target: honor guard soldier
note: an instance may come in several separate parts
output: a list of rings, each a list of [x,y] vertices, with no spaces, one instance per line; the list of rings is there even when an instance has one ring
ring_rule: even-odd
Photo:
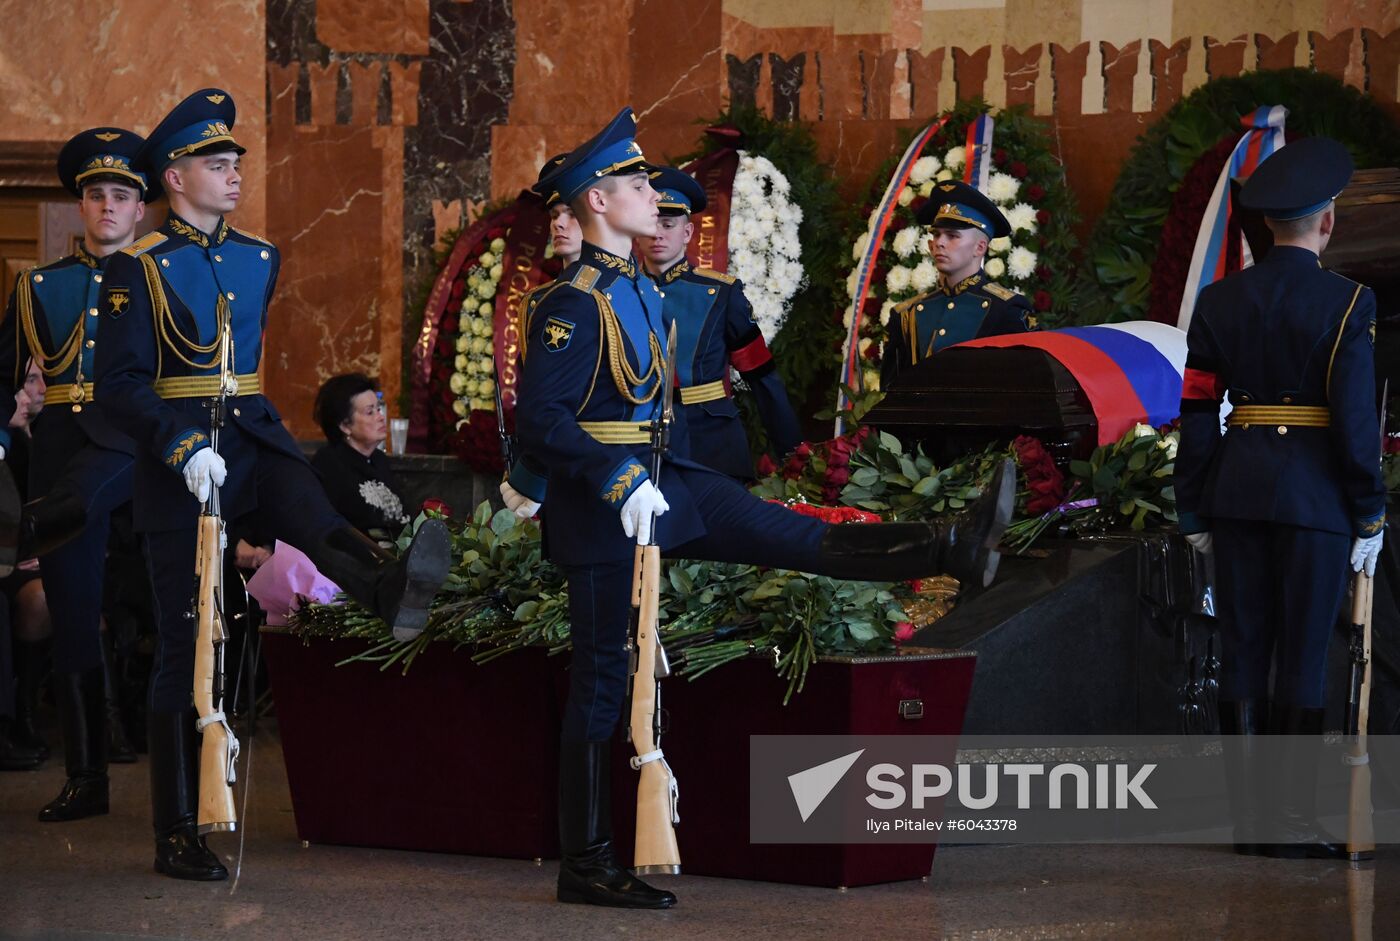
[[[1352,162],[1344,146],[1328,138],[1292,141],[1261,164],[1240,192],[1244,207],[1263,213],[1275,243],[1258,263],[1202,289],[1190,320],[1175,482],[1181,530],[1196,549],[1215,554],[1217,610],[1221,623],[1220,719],[1227,746],[1227,769],[1238,851],[1292,857],[1333,857],[1344,851],[1316,826],[1313,809],[1324,711],[1327,645],[1344,597],[1350,570],[1373,572],[1383,539],[1385,491],[1380,472],[1380,437],[1374,369],[1375,299],[1370,289],[1321,268],[1319,258],[1335,227],[1334,200],[1351,176]],[[1249,737],[1266,730],[1284,734],[1288,773],[1265,782],[1276,790],[1267,808],[1249,798],[1250,791],[1261,784]],[[1227,393],[1233,407],[1222,437],[1219,410]]]
[[[100,325],[97,305],[111,255],[132,243],[148,202],[159,194],[159,187],[132,166],[143,137],[123,128],[97,127],[74,135],[59,152],[57,174],[64,187],[77,198],[85,236],[72,255],[20,274],[0,334],[0,446],[10,447],[8,427],[31,357],[47,382],[44,409],[32,426],[28,520],[18,558],[40,553],[42,578],[53,627],[54,690],[63,729],[66,781],[61,793],[40,812],[39,821],[57,823],[109,812],[107,692],[111,667],[100,636],[104,565],[112,512],[130,500],[134,443],[107,421],[93,398],[93,366]]]
[[[159,636],[152,677],[148,721],[157,871],[180,879],[224,879],[228,873],[195,828],[199,736],[191,703],[195,632],[187,616],[196,585],[193,578],[198,514],[217,486],[223,515],[234,525],[242,518],[305,552],[325,575],[391,625],[398,637],[414,636],[425,625],[429,601],[447,575],[450,551],[446,527],[439,521],[426,522],[398,561],[344,520],[331,506],[318,479],[261,389],[258,372],[268,307],[276,282],[280,255],[270,242],[231,227],[224,217],[239,201],[241,148],[233,136],[235,104],[226,91],[208,87],[183,100],[153,131],[137,157],[137,169],[164,185],[172,211],[162,227],[112,257],[105,274],[101,304],[103,343],[97,347],[96,397],[109,417],[138,444],[133,485],[135,526],[143,533],[157,611]],[[211,411],[226,394],[217,452],[211,446]]]
[[[1036,327],[1032,304],[1023,296],[989,280],[982,269],[991,239],[1010,237],[1011,227],[1002,212],[979,190],[958,180],[938,183],[931,197],[916,213],[917,221],[929,228],[929,248],[942,283],[935,290],[901,302],[893,310],[883,362],[881,387],[890,388],[900,369],[922,362],[934,353],[952,345],[977,338],[1030,331]]]
[[[754,467],[744,426],[729,385],[731,365],[748,385],[778,459],[801,443],[801,428],[740,281],[732,276],[690,265],[685,252],[694,232],[690,213],[706,208],[705,191],[692,176],[672,167],[660,167],[650,173],[653,188],[659,193],[657,235],[643,242],[647,268],[660,285],[666,325],[677,324],[676,374],[692,459],[744,481],[754,478]]]
[[[551,491],[543,513],[545,552],[567,575],[573,653],[569,693],[561,737],[559,808],[562,861],[557,890],[560,901],[635,908],[665,908],[675,904],[674,894],[652,888],[616,864],[611,847],[609,745],[620,716],[628,678],[626,643],[635,547],[653,537],[666,555],[794,569],[847,578],[895,580],[945,571],[975,586],[989,582],[998,559],[992,548],[1011,515],[1015,474],[1002,467],[987,495],[952,523],[903,523],[832,526],[754,497],[731,477],[687,460],[684,435],[678,435],[664,467],[665,498],[649,476],[649,423],[656,415],[665,374],[661,291],[631,255],[633,240],[655,236],[658,196],[650,184],[631,109],[624,109],[603,131],[579,147],[538,184],[541,196],[570,203],[584,235],[581,258],[544,292],[533,314],[518,394],[517,428],[523,453],[547,472]]]

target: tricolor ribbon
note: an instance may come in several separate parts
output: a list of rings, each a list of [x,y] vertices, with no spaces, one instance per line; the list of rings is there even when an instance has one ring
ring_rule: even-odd
[[[1180,307],[1177,326],[1183,330],[1188,329],[1198,295],[1203,288],[1232,272],[1227,260],[1231,212],[1230,179],[1246,180],[1262,162],[1285,144],[1285,121],[1288,111],[1283,105],[1260,107],[1240,119],[1245,131],[1218,178],[1198,231]],[[1248,245],[1241,234],[1241,268],[1250,264]]]
[[[869,241],[858,263],[851,321],[843,349],[843,363],[840,378],[835,426],[835,437],[844,434],[844,422],[840,413],[849,407],[850,402],[845,390],[849,388],[858,392],[863,389],[863,376],[860,362],[859,335],[863,307],[886,231],[897,209],[899,196],[907,185],[912,168],[929,140],[942,128],[951,115],[944,115],[921,131],[909,144],[894,171],[875,212],[874,222],[868,230]]]
[[[965,155],[964,181],[986,195],[990,174],[994,120],[989,114],[984,114],[968,125]]]

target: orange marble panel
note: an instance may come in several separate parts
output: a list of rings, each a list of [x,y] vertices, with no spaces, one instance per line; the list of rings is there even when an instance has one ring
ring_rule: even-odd
[[[911,114],[930,118],[938,112],[939,88],[941,82],[946,49],[941,46],[925,53],[913,48],[907,49],[911,95]]]
[[[1057,111],[1052,122],[1051,139],[1057,143],[1060,157],[1065,166],[1067,182],[1077,201],[1080,219],[1075,233],[1082,239],[1086,238],[1107,205],[1120,169],[1135,141],[1157,118],[1149,113],[1113,112],[1088,115]]]
[[[1030,107],[1034,105],[1042,50],[1042,44],[1038,43],[1021,52],[1009,46],[1003,46],[1004,71],[1008,106],[1023,105]]]
[[[337,85],[342,63],[333,59],[326,65],[310,63],[306,66],[309,78],[311,97],[311,124],[319,126],[333,126],[336,122],[336,107]]]
[[[870,50],[863,52],[863,70],[866,76],[868,117],[876,120],[889,118],[897,63],[904,54],[903,50],[888,49],[883,51]]]
[[[1354,30],[1348,28],[1331,37],[1326,37],[1315,31],[1309,31],[1309,38],[1312,46],[1314,68],[1319,72],[1332,75],[1340,80],[1345,80],[1350,56]]]
[[[1079,115],[1082,109],[1083,84],[1087,69],[1087,59],[1090,47],[1088,42],[1083,42],[1072,48],[1068,49],[1057,43],[1051,44],[1051,57],[1055,91],[1054,112],[1057,116],[1066,115]]]
[[[1153,112],[1166,111],[1181,98],[1192,39],[1188,37],[1179,40],[1169,46],[1155,39],[1148,40],[1154,84]]]
[[[379,87],[383,69],[382,63],[374,62],[361,63],[352,61],[346,64],[348,71],[352,97],[352,110],[349,123],[356,125],[368,125],[376,123]]]
[[[392,53],[423,56],[428,54],[429,0],[316,0],[316,37],[334,51]]]
[[[848,41],[850,37],[837,36],[831,48],[820,53],[818,60],[821,95],[821,115],[823,121],[844,120],[863,117],[863,93],[859,45]]]
[[[300,65],[294,62],[283,67],[269,61],[267,65],[267,77],[268,97],[271,103],[268,122],[270,128],[289,128],[295,124],[295,101]]]
[[[1108,42],[1101,43],[1101,53],[1105,86],[1105,110],[1111,112],[1115,111],[1128,112],[1133,111],[1133,87],[1138,68],[1141,40],[1135,40],[1124,45],[1121,49]]]
[[[513,92],[509,112],[510,125],[547,124],[564,120],[574,124],[602,124],[626,103],[631,88],[630,57],[631,3],[599,4],[571,4],[545,0],[516,0],[513,7],[516,24],[516,60]]]
[[[658,121],[689,121],[697,116],[717,113],[720,109],[725,78],[721,0],[696,0],[686,6],[683,24],[677,22],[677,9],[673,0],[635,0],[631,19],[630,102],[639,116]]]
[[[268,236],[282,250],[282,269],[269,315],[264,354],[266,387],[297,437],[315,437],[310,410],[319,385],[336,372],[361,371],[374,376],[382,369],[380,328],[381,319],[402,320],[402,302],[384,268],[402,260],[402,231],[395,232],[392,251],[387,251],[383,228],[386,218],[403,220],[401,173],[396,194],[385,194],[385,162],[402,163],[402,137],[395,152],[386,129],[365,127],[302,127],[274,136],[274,160],[268,174],[270,188],[286,197],[271,202]]]
[[[1207,75],[1212,79],[1237,76],[1243,71],[1247,36],[1241,35],[1229,40],[1224,40],[1209,36],[1205,37]]]
[[[418,122],[418,96],[421,73],[421,62],[415,62],[407,65],[397,62],[389,62],[389,69],[391,88],[391,125],[409,127],[416,126]]]
[[[0,31],[0,141],[63,141],[85,128],[110,123],[146,134],[177,102],[203,86],[223,87],[238,103],[237,138],[250,151],[244,160],[243,195],[235,223],[256,233],[266,228],[266,167],[265,21],[263,0],[209,0],[197,5],[170,4],[156,0],[104,0],[99,15],[86,0],[51,0],[43,3],[7,3],[4,10],[4,29]],[[158,42],[151,30],[159,22]]]
[[[404,293],[403,251],[404,239],[404,167],[403,163],[404,131],[402,127],[378,127],[373,130],[372,142],[382,156],[381,171],[381,203],[380,222],[378,306],[379,362],[378,377],[392,416],[399,417],[398,403],[402,387],[402,368]]]
[[[1367,46],[1370,74],[1371,90],[1374,97],[1383,102],[1394,102],[1400,94],[1400,89],[1397,89],[1397,76],[1400,72],[1400,29],[1396,29],[1383,36],[1372,30],[1363,31]]]
[[[985,46],[975,50],[953,49],[953,59],[955,86],[958,100],[970,100],[984,95],[989,68],[990,46]]]
[[[1382,34],[1390,32],[1400,27],[1400,5],[1393,0],[1325,0],[1325,9],[1321,26],[1323,31],[1329,34],[1348,27],[1363,27]]]
[[[1257,57],[1257,70],[1274,70],[1290,68],[1294,65],[1297,45],[1299,37],[1297,32],[1291,32],[1276,40],[1270,38],[1262,34],[1255,34]]]

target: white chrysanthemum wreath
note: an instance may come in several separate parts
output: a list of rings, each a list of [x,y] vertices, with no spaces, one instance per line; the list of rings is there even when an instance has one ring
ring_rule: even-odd
[[[734,182],[728,236],[728,273],[742,280],[753,314],[766,342],[771,343],[786,319],[789,302],[805,282],[798,231],[803,218],[802,208],[792,200],[790,182],[766,157],[742,151]]]

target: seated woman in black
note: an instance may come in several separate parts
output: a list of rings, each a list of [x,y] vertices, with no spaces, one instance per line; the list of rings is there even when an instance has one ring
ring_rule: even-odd
[[[385,545],[392,543],[408,519],[402,501],[400,487],[390,468],[388,458],[379,448],[386,436],[386,421],[374,382],[362,373],[333,376],[319,389],[313,412],[329,443],[313,456],[312,464],[321,476],[328,496],[336,510],[358,529]]]

